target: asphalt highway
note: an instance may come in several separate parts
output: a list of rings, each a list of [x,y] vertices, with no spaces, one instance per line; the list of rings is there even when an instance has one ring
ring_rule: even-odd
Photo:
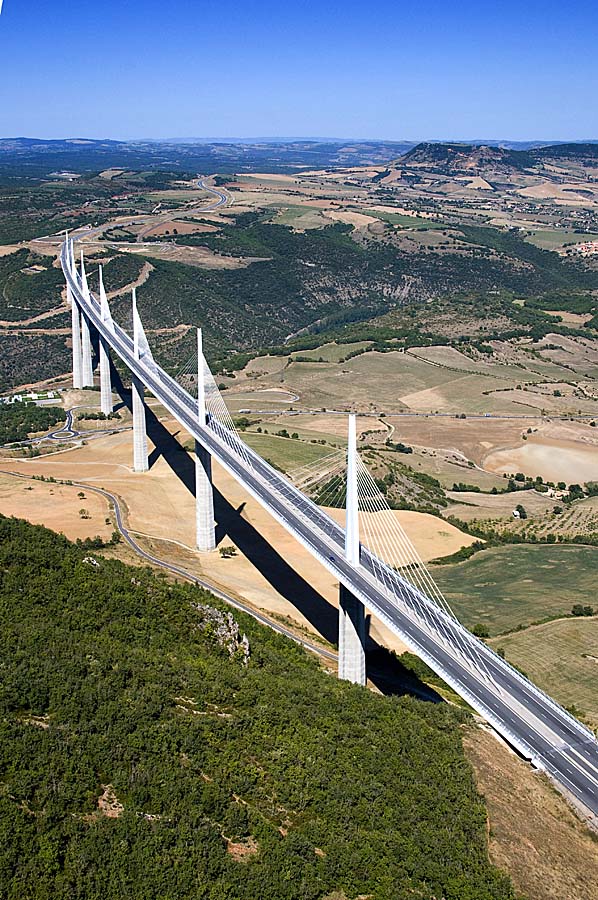
[[[216,188],[210,187],[206,185],[204,179],[200,178],[198,180],[198,187],[206,192],[215,196],[218,198],[216,202],[208,206],[201,208],[201,211],[212,211],[226,204],[229,200],[228,195]]]
[[[204,179],[198,176],[197,184],[199,189],[216,197],[216,201],[204,206],[195,208],[195,212],[210,212],[228,204],[232,205],[232,198],[221,190],[206,185]],[[105,223],[101,225],[77,228],[73,233],[77,238],[88,239],[104,231],[109,226]],[[132,225],[145,223],[148,216],[144,214],[139,214],[124,221],[116,220],[112,224],[122,228]],[[35,238],[33,242],[45,243],[50,242],[55,243],[63,239],[64,231],[59,233]],[[176,215],[176,211],[170,210],[165,214],[160,214],[161,218],[166,220]],[[154,218],[150,217],[152,223],[156,225]]]
[[[344,558],[344,530],[286,479],[240,441],[236,442],[216,420],[204,426],[198,423],[196,401],[148,357],[137,359],[131,338],[118,326],[110,327],[102,321],[97,299],[85,297],[78,278],[71,273],[65,244],[62,251],[63,271],[83,311],[120,357],[172,414],[255,498],[341,582],[488,721],[509,742],[585,806],[593,814],[598,816],[598,742],[590,731],[405,580],[363,548],[360,566],[353,566]]]

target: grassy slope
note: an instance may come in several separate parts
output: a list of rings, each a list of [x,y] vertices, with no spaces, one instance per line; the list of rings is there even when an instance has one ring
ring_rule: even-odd
[[[598,698],[596,692],[598,669],[598,620],[594,618],[570,619],[547,623],[497,640],[504,649],[508,659],[525,670],[530,677],[544,688],[562,704],[579,709],[581,714],[589,717],[594,723],[598,725]]]
[[[187,586],[171,586],[144,570],[99,558],[99,567],[89,563],[87,554],[47,530],[0,518],[0,614],[3,636],[0,735],[0,894],[10,900],[57,898],[170,898],[316,900],[338,889],[348,897],[366,894],[374,900],[408,897],[485,900],[513,897],[508,882],[488,864],[484,810],[463,757],[457,711],[414,701],[383,698],[330,678],[296,646],[239,614],[240,625],[250,638],[251,658],[247,668],[215,645],[214,629],[203,630],[191,602],[215,603],[209,595]],[[109,783],[124,808],[119,818],[108,818],[98,813],[98,798]],[[249,854],[241,864],[227,850],[227,838]]]
[[[480,552],[467,561],[452,565],[434,567],[433,576],[464,623],[470,627],[479,622],[487,626],[492,636],[549,616],[569,613],[574,603],[593,604],[595,600],[595,573],[598,557],[598,548],[570,545],[516,545],[493,548]]]
[[[332,448],[330,447],[282,437],[271,434],[259,434],[248,431],[242,434],[242,439],[265,458],[285,471],[290,472],[297,468],[314,462],[332,452]],[[270,430],[274,430],[274,426],[270,426]]]

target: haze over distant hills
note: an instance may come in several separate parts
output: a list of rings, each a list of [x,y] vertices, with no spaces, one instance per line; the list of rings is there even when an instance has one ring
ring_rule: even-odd
[[[0,138],[0,177],[12,183],[42,178],[60,171],[87,173],[114,167],[130,169],[155,169],[195,174],[270,172],[292,173],[310,169],[387,165],[397,163],[439,165],[451,171],[479,169],[487,166],[520,170],[542,164],[544,157],[595,158],[598,152],[598,143],[592,140],[584,143],[487,141],[451,142],[373,141],[331,138],[242,138],[236,139],[184,138],[126,141],[107,139],[98,140],[76,137],[57,140],[25,137]]]

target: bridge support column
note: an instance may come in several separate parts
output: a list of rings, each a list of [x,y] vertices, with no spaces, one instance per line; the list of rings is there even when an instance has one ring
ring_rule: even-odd
[[[80,317],[81,321],[82,371],[82,382],[83,386],[93,386],[93,374],[92,351],[89,322],[84,312],[82,312]],[[84,259],[83,249],[81,249],[81,268],[80,275],[82,290],[88,299],[89,297],[89,289],[86,274]]]
[[[196,460],[195,465],[196,517],[196,544],[199,551],[208,552],[214,550],[216,546],[213,495],[211,455],[196,440],[195,445]]]
[[[99,354],[100,388],[101,412],[105,415],[110,415],[113,411],[113,404],[111,382],[110,367],[109,344],[100,334],[99,339]],[[102,319],[107,325],[112,325],[112,321],[103,282],[102,266],[99,266],[99,289]]]
[[[363,604],[341,584],[339,600],[338,674],[340,678],[362,685],[366,685],[365,642],[365,612]],[[358,508],[356,433],[355,414],[350,414],[349,421],[347,461],[346,529],[345,544],[345,556],[354,565],[359,565],[360,555]]]
[[[81,331],[80,310],[67,283],[67,299],[71,304],[72,344],[72,359],[73,381],[73,388],[78,389],[82,388],[83,384],[82,375],[82,356]]]
[[[339,678],[361,685],[366,685],[365,642],[365,612],[363,604],[356,598],[341,583],[339,595],[339,603],[338,674]]]
[[[81,313],[81,333],[82,355],[82,382],[83,386],[93,386],[93,375],[92,352],[92,348],[89,323],[84,313]]]
[[[110,415],[113,411],[113,404],[111,382],[109,349],[107,344],[103,337],[99,337],[99,354],[100,386],[101,412],[105,415]]]
[[[198,551],[209,552],[216,548],[211,454],[196,440],[195,445],[196,460],[195,464],[196,504],[196,543]],[[207,421],[207,412],[206,408],[202,332],[198,328],[197,337],[198,367],[198,419],[201,426],[205,425]]]
[[[142,382],[134,375],[132,375],[132,402],[133,424],[133,454],[134,458],[133,467],[135,472],[145,472],[149,469],[147,436],[146,427],[146,419],[144,397],[144,387]]]

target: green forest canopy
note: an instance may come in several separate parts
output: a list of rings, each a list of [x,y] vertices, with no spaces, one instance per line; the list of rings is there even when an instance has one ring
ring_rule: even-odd
[[[2,629],[0,707],[0,896],[9,900],[146,898],[226,900],[314,900],[341,890],[348,899],[364,894],[375,900],[443,897],[447,900],[485,900],[514,897],[509,880],[488,863],[485,812],[463,753],[459,726],[465,714],[444,705],[380,696],[330,677],[299,647],[241,614],[234,615],[249,640],[249,663],[219,646],[217,629],[197,603],[228,611],[215,598],[191,585],[174,585],[146,570],[91,555],[45,528],[0,517],[0,625]],[[102,816],[97,801],[109,784],[120,806],[117,818]]]
[[[33,403],[29,403],[22,401],[6,404],[0,404],[0,444],[27,440],[29,435],[45,431],[66,418],[65,411],[61,407],[51,406],[38,407]]]

